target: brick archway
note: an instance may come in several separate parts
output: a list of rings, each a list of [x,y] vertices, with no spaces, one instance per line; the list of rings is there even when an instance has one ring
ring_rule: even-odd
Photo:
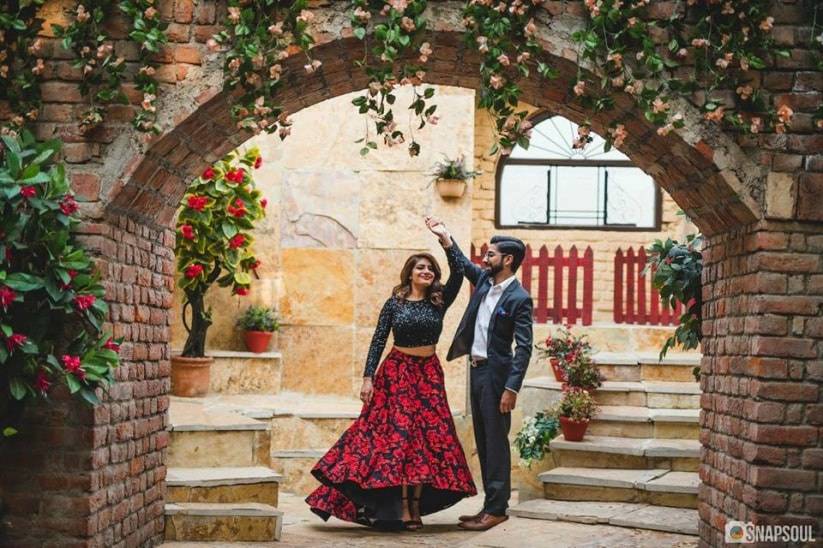
[[[705,252],[703,377],[702,381],[700,531],[703,545],[720,545],[726,520],[814,524],[823,536],[823,498],[816,494],[823,476],[823,321],[820,316],[823,305],[823,165],[819,153],[823,140],[808,123],[789,135],[739,139],[703,125],[695,109],[683,104],[687,128],[661,138],[623,96],[616,110],[592,120],[594,130],[602,133],[615,116],[630,130],[623,151],[660,183],[710,238]],[[69,401],[31,412],[30,429],[0,455],[5,472],[0,482],[5,508],[6,531],[19,546],[42,544],[45,540],[78,546],[156,543],[162,538],[164,469],[169,381],[169,313],[174,270],[172,222],[186,183],[208,164],[250,138],[232,126],[227,96],[219,90],[219,59],[206,57],[203,42],[215,30],[215,1],[178,0],[161,4],[163,15],[175,19],[173,40],[179,44],[164,55],[163,76],[174,88],[161,97],[161,125],[169,131],[148,142],[115,121],[89,135],[80,135],[73,126],[45,119],[39,128],[40,136],[62,135],[69,143],[66,154],[76,192],[86,199],[81,239],[95,253],[106,285],[114,334],[126,338],[118,381],[106,403],[91,411]],[[366,87],[366,79],[352,68],[363,47],[351,34],[343,2],[333,2],[317,10],[319,43],[315,54],[324,64],[318,75],[305,76],[299,59],[286,60],[290,75],[281,102],[292,112],[329,98]],[[586,114],[569,100],[568,91],[577,70],[567,30],[579,22],[583,2],[548,2],[537,35],[561,72],[557,81],[548,84],[532,80],[525,83],[523,101],[580,122]],[[437,4],[428,82],[478,89],[478,56],[464,48],[457,2]],[[764,75],[764,84],[799,110],[820,99],[821,74],[802,55]],[[47,106],[76,100],[76,89],[55,77],[43,90]],[[804,25],[803,14],[792,1],[774,8],[776,21],[790,29]],[[564,22],[554,29],[552,15]]]

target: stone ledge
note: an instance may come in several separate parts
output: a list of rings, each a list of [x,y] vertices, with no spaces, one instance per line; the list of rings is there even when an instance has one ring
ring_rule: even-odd
[[[265,352],[261,353],[256,353],[245,351],[217,350],[206,350],[206,356],[216,358],[229,358],[252,359],[282,359],[282,353],[278,351]],[[172,350],[172,355],[178,355],[183,351],[180,349]]]
[[[699,458],[700,442],[696,440],[689,440],[646,438],[630,438],[603,436],[587,436],[580,442],[568,442],[560,435],[550,442],[550,450],[582,451],[652,457],[673,458]]]
[[[521,503],[509,509],[507,513],[512,516],[524,518],[574,522],[589,524],[605,524],[691,535],[697,535],[699,518],[696,510],[680,508],[674,508],[623,502],[588,502],[536,499]]]
[[[266,467],[258,466],[254,467],[215,467],[193,468],[180,468],[170,467],[167,471],[166,482],[168,486],[205,487],[265,483],[278,483],[282,480],[283,476]]]
[[[179,515],[202,516],[220,516],[224,517],[239,516],[264,517],[283,517],[283,512],[270,505],[258,503],[167,503],[164,508],[165,516]]]
[[[676,493],[697,494],[700,482],[699,475],[695,472],[686,472],[672,471],[659,478],[654,479],[637,487],[648,491],[672,493]]]
[[[321,458],[326,454],[327,450],[305,449],[298,449],[296,450],[280,450],[271,452],[270,455],[273,458]]]
[[[182,398],[171,396],[169,410],[169,423],[168,430],[175,432],[218,431],[264,431],[269,429],[269,424],[246,417],[240,414],[219,410],[204,406],[201,399],[187,398]]]
[[[700,395],[701,391],[697,382],[657,381],[604,381],[601,386],[594,392],[641,392],[650,394]],[[547,390],[562,391],[562,384],[551,377],[535,377],[524,382],[524,387]]]
[[[600,412],[592,419],[599,421],[642,422],[653,422],[698,423],[700,409],[675,409],[653,408],[634,406],[599,406]]]
[[[665,474],[670,471],[663,469],[646,470],[626,469],[574,468],[568,467],[559,467],[542,473],[538,477],[544,483],[575,485],[598,487],[611,487],[629,489],[633,489]]]

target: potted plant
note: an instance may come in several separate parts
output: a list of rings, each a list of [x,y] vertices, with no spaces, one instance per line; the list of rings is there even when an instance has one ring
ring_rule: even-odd
[[[444,161],[435,163],[431,174],[434,178],[439,194],[444,198],[459,198],[464,194],[468,178],[469,179],[481,173],[478,171],[467,170],[465,164],[465,158],[462,154],[453,160],[444,156]]]
[[[572,355],[572,360],[565,362],[566,385],[579,388],[590,391],[595,390],[602,385],[603,377],[599,370],[587,352],[578,352]]]
[[[233,152],[206,170],[194,182],[183,197],[178,216],[175,251],[180,275],[178,286],[184,291],[182,314],[187,337],[182,353],[178,356],[172,356],[172,393],[181,396],[199,396],[207,394],[212,358],[204,356],[207,331],[212,322],[211,311],[205,304],[206,291],[215,283],[222,287],[231,287],[235,295],[248,295],[252,274],[260,264],[251,251],[252,238],[249,233],[255,222],[263,217],[266,201],[255,187],[251,169],[259,168],[261,161],[259,149],[253,148],[242,154]]]
[[[559,419],[560,427],[566,441],[582,441],[590,420],[597,412],[597,407],[589,391],[576,387],[566,386],[563,391],[563,397],[557,405],[556,412]]]
[[[581,336],[577,336],[572,333],[569,326],[564,326],[553,336],[550,334],[542,345],[538,344],[534,346],[538,351],[538,356],[545,359],[548,359],[552,370],[555,377],[558,382],[566,382],[567,378],[566,373],[566,364],[575,361],[579,355],[589,355],[591,351],[591,346],[585,334]]]
[[[531,468],[533,462],[541,460],[549,448],[550,441],[556,436],[558,428],[557,416],[548,410],[537,413],[534,417],[526,418],[520,431],[516,436],[514,443],[519,452],[521,461]]]
[[[246,309],[244,313],[237,319],[237,326],[244,330],[244,340],[248,350],[255,353],[261,353],[267,351],[271,342],[274,332],[278,331],[280,326],[277,318],[276,311],[272,308],[253,305]]]

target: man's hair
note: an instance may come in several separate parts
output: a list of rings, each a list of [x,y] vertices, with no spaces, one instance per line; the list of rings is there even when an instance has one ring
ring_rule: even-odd
[[[501,254],[513,256],[513,261],[511,267],[513,273],[516,273],[524,258],[526,249],[525,245],[520,239],[509,236],[499,235],[491,237],[490,243],[495,245]]]

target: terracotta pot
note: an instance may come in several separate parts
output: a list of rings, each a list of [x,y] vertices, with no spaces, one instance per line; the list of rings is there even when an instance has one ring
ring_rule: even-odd
[[[465,180],[457,179],[438,179],[436,182],[437,189],[441,197],[446,198],[459,198],[464,194],[467,184]]]
[[[577,421],[570,419],[567,417],[560,416],[559,420],[563,436],[566,441],[582,441],[588,426],[589,422],[588,420],[581,421]]]
[[[554,374],[555,378],[558,382],[565,383],[567,379],[565,371],[561,365],[559,358],[553,357],[549,359],[550,361],[551,368]]]
[[[257,331],[244,331],[244,340],[248,350],[255,353],[267,352],[273,336],[273,332]]]
[[[199,397],[204,396],[208,393],[210,380],[210,368],[213,362],[213,358],[209,357],[194,357],[172,356],[171,365],[172,394],[177,396],[192,397]]]

